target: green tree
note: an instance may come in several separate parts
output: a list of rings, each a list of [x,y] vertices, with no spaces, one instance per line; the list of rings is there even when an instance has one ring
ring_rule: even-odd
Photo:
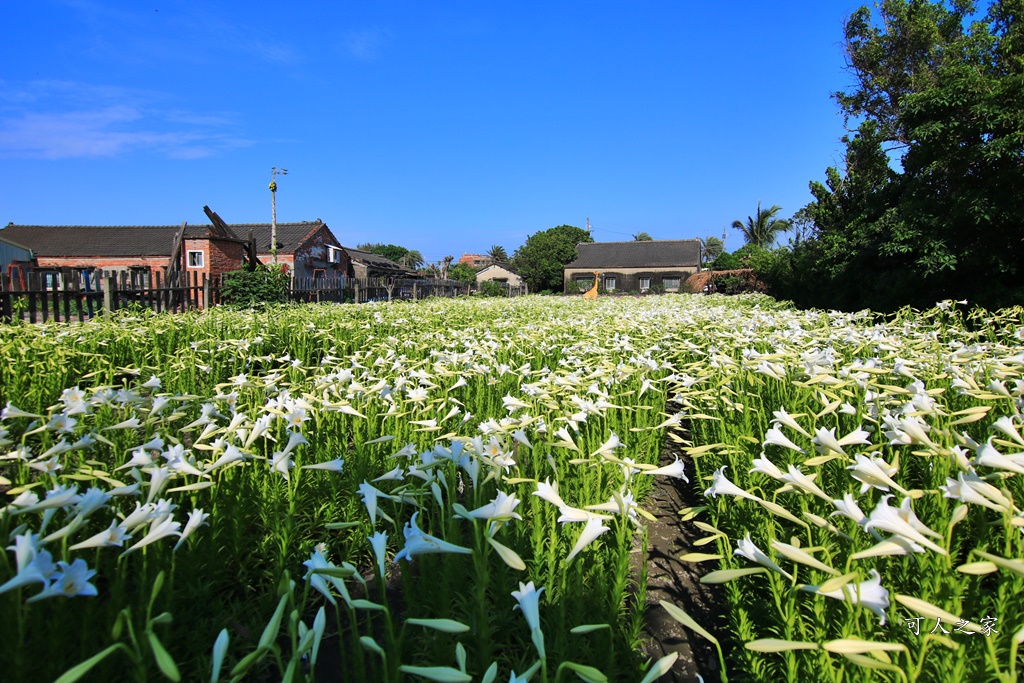
[[[448,274],[449,279],[458,281],[464,284],[472,285],[476,283],[476,270],[468,264],[464,263],[456,263],[450,267]]]
[[[487,256],[491,259],[493,263],[507,263],[509,259],[506,251],[504,247],[499,245],[493,245],[487,252]]]
[[[845,25],[846,55],[856,86],[834,95],[845,117],[861,121],[855,133],[843,139],[847,146],[844,169],[828,168],[826,182],[810,185],[815,201],[805,209],[813,224],[812,237],[793,249],[794,289],[805,296],[797,303],[889,310],[905,305],[927,306],[942,298],[966,298],[990,307],[1019,303],[1024,297],[1024,192],[1024,90],[1024,29],[1021,0],[992,0],[981,13],[967,0],[885,0],[873,10],[864,7],[854,12]],[[836,303],[815,298],[832,291]]]
[[[724,249],[724,244],[721,239],[713,236],[707,236],[702,241],[702,252],[701,257],[703,262],[709,262],[713,260],[723,253]]]
[[[641,231],[636,234],[632,235],[635,242],[636,241],[653,241],[653,237],[647,232]]]
[[[392,244],[381,244],[375,246],[371,252],[389,259],[399,264],[405,256],[409,253],[409,250],[400,246]]]
[[[408,251],[398,262],[404,266],[411,269],[418,269],[423,265],[425,261],[422,253],[418,250],[413,249]]]
[[[789,221],[775,217],[781,209],[780,205],[774,205],[768,209],[762,210],[759,202],[754,216],[748,216],[746,222],[738,220],[733,221],[732,228],[739,229],[742,233],[746,243],[762,248],[769,248],[774,245],[780,233],[785,232],[789,229]]]
[[[577,227],[568,225],[561,225],[530,235],[522,246],[515,251],[511,266],[527,283],[531,292],[552,291],[562,291],[564,265],[577,258],[576,244],[594,241],[587,231]]]

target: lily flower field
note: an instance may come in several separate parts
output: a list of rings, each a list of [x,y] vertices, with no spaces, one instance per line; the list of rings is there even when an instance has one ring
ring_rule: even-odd
[[[667,601],[659,606],[716,649],[721,680],[934,681],[1015,681],[1024,626],[1020,595],[1024,592],[1024,309],[966,313],[956,302],[887,317],[789,309],[766,296],[446,300],[352,306],[306,305],[251,311],[216,309],[179,315],[120,313],[82,323],[0,326],[0,540],[7,541],[0,565],[0,656],[6,681],[145,680],[228,681],[653,681],[671,670],[676,654],[649,662],[639,646],[646,602],[645,575],[631,572],[630,554],[646,543],[645,495],[655,486],[683,486],[702,502],[677,513],[705,535],[680,553],[723,598],[714,614],[692,614]],[[659,461],[666,440],[687,455],[667,465]]]

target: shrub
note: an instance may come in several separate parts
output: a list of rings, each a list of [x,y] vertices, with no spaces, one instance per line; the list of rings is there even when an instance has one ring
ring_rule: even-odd
[[[490,280],[486,280],[480,283],[479,291],[482,296],[489,297],[501,297],[505,296],[505,289],[498,283]]]
[[[288,301],[289,275],[278,266],[262,265],[252,271],[244,270],[235,270],[225,274],[221,290],[221,303],[228,305],[247,307],[269,303],[283,303]]]

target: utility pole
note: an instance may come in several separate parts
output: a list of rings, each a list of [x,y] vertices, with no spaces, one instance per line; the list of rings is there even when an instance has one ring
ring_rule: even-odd
[[[276,175],[287,175],[287,169],[277,169],[277,167],[272,167],[272,177],[269,186],[272,196],[272,210],[271,233],[271,244],[270,246],[273,264],[277,265],[277,241],[276,218],[276,196],[277,186],[275,178]]]
[[[591,226],[590,222],[589,217],[587,217],[586,222],[586,229],[589,236],[591,233]]]

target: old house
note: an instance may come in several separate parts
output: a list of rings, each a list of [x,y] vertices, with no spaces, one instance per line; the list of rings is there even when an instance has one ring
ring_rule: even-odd
[[[168,268],[175,239],[182,226],[65,226],[19,225],[12,223],[0,230],[0,239],[31,251],[32,259],[23,265],[32,270],[57,273],[66,270],[129,271],[139,284],[148,283],[152,275]],[[225,225],[221,228],[215,225],[186,225],[183,233],[182,268],[185,272],[214,277],[242,266],[245,245],[251,237],[256,243],[258,257],[263,264],[273,261],[270,247],[271,225],[266,223]],[[339,276],[348,274],[349,266],[347,256],[326,224],[318,221],[277,224],[277,261],[296,276]]]
[[[485,281],[492,281],[512,287],[521,287],[523,284],[523,280],[518,274],[511,270],[509,264],[505,263],[495,263],[479,269],[476,274],[476,281],[477,285]]]
[[[417,273],[381,255],[345,247],[343,251],[348,259],[348,275],[359,279],[383,277],[412,278],[420,277]]]
[[[575,283],[579,290],[588,290],[593,284],[596,271],[601,286],[608,292],[640,292],[653,291],[680,292],[684,280],[699,269],[701,248],[699,239],[685,240],[666,240],[584,243],[577,245],[578,258],[564,267],[564,291],[570,291],[570,283]]]

